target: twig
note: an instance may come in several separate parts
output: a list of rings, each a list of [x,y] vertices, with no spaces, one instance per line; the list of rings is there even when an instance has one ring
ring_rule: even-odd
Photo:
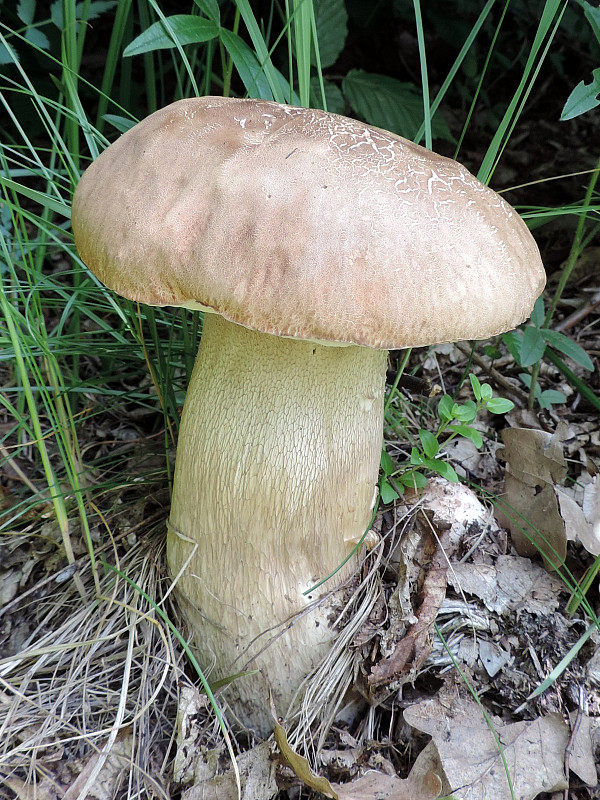
[[[572,313],[559,323],[554,326],[555,331],[563,332],[571,328],[583,320],[590,313],[600,306],[600,290],[595,292],[590,301],[589,301]]]
[[[506,390],[506,392],[513,395],[523,405],[527,404],[528,394],[513,384],[492,366],[490,362],[485,359],[476,352],[472,352],[471,347],[461,342],[456,342],[455,345],[462,353],[468,357],[472,357],[472,360],[479,366],[499,385]]]

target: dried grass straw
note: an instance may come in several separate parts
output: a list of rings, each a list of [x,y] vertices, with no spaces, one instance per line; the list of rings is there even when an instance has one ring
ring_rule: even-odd
[[[100,577],[101,596],[94,598],[94,581],[89,563],[79,571],[90,600],[83,604],[72,580],[42,601],[36,601],[38,608],[20,606],[19,614],[36,614],[40,622],[16,653],[0,661],[0,784],[22,797],[65,797],[71,799],[87,797],[89,789],[108,779],[114,790],[118,786],[127,787],[121,796],[169,798],[166,773],[177,704],[177,681],[181,676],[181,649],[152,605],[139,590],[153,600],[162,594],[156,547],[136,543],[119,560],[114,549],[114,564],[137,585],[133,586],[112,569],[104,569]]]

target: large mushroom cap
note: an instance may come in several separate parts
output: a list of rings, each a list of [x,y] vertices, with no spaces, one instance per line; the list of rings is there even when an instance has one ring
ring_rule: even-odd
[[[456,162],[433,153],[398,136],[332,113],[260,101],[208,97],[178,101],[146,118],[111,145],[86,171],[75,192],[72,220],[76,243],[83,260],[105,284],[130,299],[158,305],[202,306],[242,325],[268,334],[381,348],[399,348],[463,339],[484,338],[512,328],[527,318],[546,277],[535,242],[523,221],[509,205]]]

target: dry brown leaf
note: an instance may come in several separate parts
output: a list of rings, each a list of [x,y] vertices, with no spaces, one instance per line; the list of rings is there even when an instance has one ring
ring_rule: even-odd
[[[446,593],[446,574],[448,567],[448,555],[443,546],[448,544],[447,531],[435,531],[428,519],[423,526],[423,540],[425,544],[425,556],[429,558],[429,562],[421,591],[421,603],[416,613],[416,621],[408,629],[407,633],[397,644],[391,654],[377,663],[372,669],[367,681],[371,688],[377,688],[401,680],[406,681],[422,667],[431,652],[432,646],[430,633]]]
[[[552,435],[543,431],[523,428],[508,428],[503,431],[504,455],[506,462],[505,493],[503,498],[505,521],[511,532],[513,542],[520,555],[530,557],[540,552],[550,564],[561,565],[566,555],[566,539],[563,520],[560,514],[554,488],[557,483],[561,483],[566,475],[566,466],[559,431]]]
[[[483,715],[480,706],[473,701],[440,692],[435,698],[405,709],[404,719],[415,728],[432,736],[447,779],[455,794],[463,800],[510,800],[511,793],[499,746]],[[504,723],[500,718],[492,717],[492,723],[506,760],[516,800],[532,800],[540,793],[567,789],[563,766],[569,732],[568,727],[560,715],[551,714],[530,722]]]
[[[379,772],[373,771],[345,784],[332,784],[339,800],[434,800],[439,796],[442,789],[442,781],[435,773],[429,772],[417,778],[411,777],[412,773],[407,779],[402,779]]]
[[[499,614],[507,614],[524,609],[537,615],[546,615],[557,609],[559,602],[559,593],[565,589],[564,583],[554,574],[547,571],[527,558],[509,555],[501,555],[497,557],[494,565],[466,563],[453,564],[453,570],[448,573],[448,581],[456,589],[479,597],[488,609]]]
[[[0,608],[6,605],[16,596],[22,577],[22,571],[19,569],[14,569],[6,570],[2,569],[0,572]]]
[[[454,549],[461,543],[467,532],[471,532],[475,529],[481,530],[498,528],[489,509],[484,506],[472,490],[460,483],[452,483],[443,478],[437,476],[430,479],[426,488],[418,497],[418,505],[432,514],[434,524],[440,528],[447,528],[451,545]]]
[[[15,795],[18,800],[57,800],[62,793],[62,788],[53,781],[47,778],[34,784],[30,783],[26,783],[15,777],[6,777],[3,782]]]
[[[571,490],[561,487],[555,487],[560,507],[560,511],[565,524],[566,536],[569,541],[579,541],[584,548],[591,554],[595,556],[600,555],[600,483],[597,475],[590,483],[585,486],[583,493],[583,506],[579,505],[575,499]]]
[[[271,800],[279,793],[275,778],[275,765],[271,758],[271,747],[267,741],[237,756],[237,764],[240,776],[242,789],[241,800]],[[231,768],[225,774],[215,775],[205,781],[199,781],[183,792],[181,796],[182,800],[239,800],[238,790],[234,772]]]
[[[593,739],[594,727],[600,723],[597,719],[592,720],[588,715],[582,714],[581,719],[577,719],[578,711],[573,711],[570,715],[571,726],[576,732],[572,745],[572,750],[569,760],[569,768],[589,786],[596,787],[598,779],[595,763]]]
[[[275,718],[274,738],[285,761],[295,774],[307,786],[334,800],[435,800],[440,794],[442,787],[442,780],[432,771],[413,771],[406,780],[377,771],[370,771],[360,777],[343,784],[336,783],[332,784],[325,778],[317,775],[312,771],[306,758],[302,757],[290,747],[285,730]]]
[[[64,800],[72,800],[78,798],[88,783],[90,777],[101,763],[99,770],[93,780],[93,784],[85,792],[85,797],[91,800],[112,800],[116,795],[128,765],[131,760],[133,748],[133,737],[131,727],[120,730],[108,753],[101,752],[93,752],[84,762],[81,772],[63,796]]]
[[[285,730],[275,717],[275,723],[274,738],[285,761],[299,779],[303,781],[306,785],[330,798],[338,800],[338,796],[327,779],[317,775],[312,771],[308,763],[307,759],[297,753],[290,747]]]
[[[197,687],[185,684],[180,687],[176,724],[177,730],[177,748],[173,764],[173,779],[176,783],[185,785],[209,779],[217,772],[218,761],[223,749],[219,748],[207,752],[197,744],[201,741],[202,729],[202,722],[208,703],[206,695],[200,693]]]

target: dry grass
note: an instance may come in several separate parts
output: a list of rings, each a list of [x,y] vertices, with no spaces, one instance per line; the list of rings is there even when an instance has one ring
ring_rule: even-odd
[[[177,701],[178,680],[182,677],[181,650],[149,599],[160,602],[163,580],[158,567],[161,533],[157,531],[142,543],[138,542],[120,556],[116,545],[111,554],[112,568],[106,560],[100,576],[101,595],[94,599],[94,583],[89,564],[83,564],[80,575],[90,601],[83,603],[71,579],[41,604],[18,607],[21,613],[36,614],[39,621],[34,631],[16,653],[0,661],[0,785],[11,788],[20,797],[36,796],[24,792],[25,785],[36,789],[39,798],[61,797],[70,786],[69,797],[86,796],[86,786],[95,786],[102,778],[128,786],[127,797],[169,797],[167,769]],[[109,764],[111,754],[120,753],[120,765]]]

